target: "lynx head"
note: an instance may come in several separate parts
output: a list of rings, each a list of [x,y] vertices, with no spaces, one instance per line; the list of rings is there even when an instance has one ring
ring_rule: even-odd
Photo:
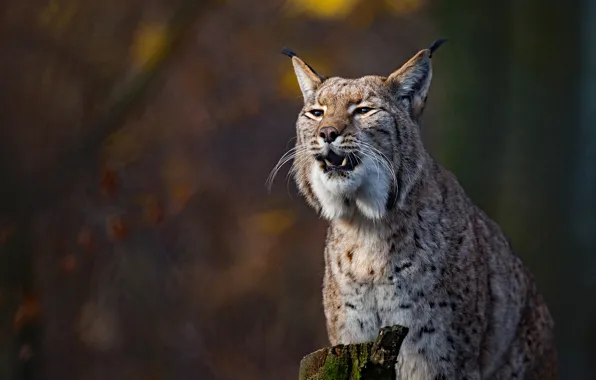
[[[445,40],[438,40],[428,49],[423,49],[400,68],[388,76],[366,76],[355,79],[347,79],[338,77],[324,78],[291,51],[283,51],[291,58],[304,100],[304,106],[298,117],[296,147],[287,155],[294,158],[292,170],[299,189],[309,203],[327,219],[361,217],[371,220],[383,219],[389,209],[403,204],[407,195],[419,177],[426,155],[420,139],[418,121],[424,107],[432,76],[431,65],[432,52]]]

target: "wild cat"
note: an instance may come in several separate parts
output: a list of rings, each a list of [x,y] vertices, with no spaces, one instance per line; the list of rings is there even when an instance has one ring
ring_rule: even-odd
[[[293,158],[292,172],[300,192],[314,209],[330,222],[324,255],[323,301],[329,339],[333,345],[358,343],[375,340],[380,327],[395,325],[408,326],[409,333],[401,348],[396,369],[396,379],[467,379],[556,379],[557,356],[553,341],[553,321],[531,275],[514,252],[499,226],[470,201],[454,176],[431,157],[422,144],[419,124],[432,77],[431,56],[444,40],[440,40],[418,53],[400,68],[386,77],[370,75],[355,79],[322,76],[291,51],[284,51],[291,59],[305,102],[296,122],[297,144],[280,162],[272,174],[288,159]]]

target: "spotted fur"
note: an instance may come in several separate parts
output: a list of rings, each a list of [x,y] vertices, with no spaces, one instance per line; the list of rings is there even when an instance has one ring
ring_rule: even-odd
[[[553,322],[530,274],[516,255],[498,225],[470,201],[453,175],[435,162],[426,151],[421,141],[418,121],[423,109],[432,75],[429,49],[424,49],[389,77],[367,76],[357,79],[323,78],[294,54],[292,61],[305,102],[297,122],[297,140],[292,171],[299,190],[309,204],[330,222],[324,255],[323,300],[329,338],[333,345],[373,341],[381,327],[398,324],[409,327],[409,334],[401,349],[396,370],[397,379],[420,380],[458,379],[463,380],[556,379],[556,353],[553,344]],[[360,163],[351,171],[325,171],[325,159],[332,152],[342,155],[356,155]],[[331,143],[325,143],[320,129],[327,126],[335,128],[339,136]],[[354,114],[357,107],[371,108],[365,115]]]

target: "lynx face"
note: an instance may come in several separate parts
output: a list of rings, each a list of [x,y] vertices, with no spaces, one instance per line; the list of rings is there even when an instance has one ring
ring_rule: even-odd
[[[390,196],[396,184],[395,174],[392,163],[397,130],[394,116],[386,106],[387,102],[391,99],[389,90],[382,77],[366,77],[355,80],[332,78],[323,82],[313,98],[307,101],[297,123],[297,150],[295,164],[296,172],[302,173],[295,178],[300,182],[307,181],[302,186],[310,186],[311,190],[321,207],[322,214],[329,219],[348,217],[358,210],[369,219],[377,219],[383,216]]]
[[[430,50],[426,49],[421,51],[403,66],[388,77],[368,76],[356,79],[347,79],[336,77],[327,79],[321,76],[293,53],[289,53],[304,97],[304,106],[298,117],[296,146],[292,152],[295,158],[292,170],[299,189],[309,203],[327,219],[362,217],[372,220],[382,219],[391,208],[403,201],[418,177],[420,158],[424,151],[420,140],[417,120],[422,111],[431,79]]]

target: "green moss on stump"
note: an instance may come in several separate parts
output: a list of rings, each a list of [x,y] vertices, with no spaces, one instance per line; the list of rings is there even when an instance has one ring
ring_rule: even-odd
[[[340,345],[319,350],[304,357],[300,365],[299,380],[392,380],[395,375],[395,363],[402,343],[409,329],[399,326],[382,328],[376,341],[362,344]]]

